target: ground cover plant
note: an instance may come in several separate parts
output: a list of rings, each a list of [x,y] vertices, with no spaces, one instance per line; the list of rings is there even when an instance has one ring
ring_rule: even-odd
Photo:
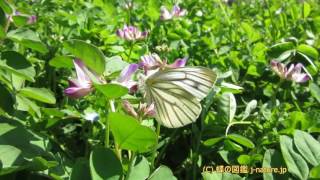
[[[151,179],[204,179],[208,180],[231,179],[320,179],[320,89],[319,85],[320,5],[319,0],[180,0],[35,0],[0,0],[0,179],[124,179],[128,180]]]

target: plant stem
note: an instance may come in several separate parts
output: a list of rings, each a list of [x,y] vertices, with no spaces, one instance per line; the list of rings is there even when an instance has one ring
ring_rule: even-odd
[[[228,130],[229,132],[230,127],[236,124],[251,124],[251,122],[247,121],[240,121],[236,122],[233,122],[229,123],[226,129],[225,136],[229,135],[228,134]]]
[[[155,160],[157,151],[158,141],[159,143],[160,128],[161,126],[159,122],[157,125],[156,132],[157,136],[157,140],[156,145],[153,151],[152,155],[151,168],[154,169],[155,169],[154,165],[155,167]]]
[[[121,163],[122,160],[121,151],[121,150],[116,142],[114,142],[115,144],[115,150],[116,154],[118,157]],[[107,119],[106,135],[108,141],[108,145],[109,147],[110,130],[109,123]],[[114,100],[111,100],[109,101],[111,112],[115,112],[116,111],[115,107]]]
[[[130,172],[132,171],[132,167],[134,166],[134,160],[136,156],[136,155],[133,151],[130,159],[130,160],[127,174],[125,180],[128,180]]]

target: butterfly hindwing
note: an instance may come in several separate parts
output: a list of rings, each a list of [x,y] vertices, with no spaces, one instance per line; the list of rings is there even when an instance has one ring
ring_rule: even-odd
[[[165,126],[171,128],[181,127],[196,121],[201,112],[201,107],[200,100],[207,96],[213,85],[216,79],[216,74],[210,69],[199,67],[184,67],[182,68],[170,69],[159,71],[146,79],[146,95],[148,103],[154,103],[156,111],[156,120]]]

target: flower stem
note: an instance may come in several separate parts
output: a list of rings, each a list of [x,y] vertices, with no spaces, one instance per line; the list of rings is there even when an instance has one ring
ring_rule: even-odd
[[[161,127],[160,123],[157,123],[156,134],[157,134],[157,138],[156,146],[154,148],[152,155],[151,168],[154,169],[155,169],[154,165],[155,167],[155,160],[157,152],[157,148],[159,140],[158,139],[159,139],[160,131],[160,127]]]
[[[121,163],[122,160],[121,151],[121,150],[116,142],[114,142],[115,146],[115,150],[116,154],[118,157]],[[109,147],[110,130],[109,123],[107,119],[106,137],[108,141],[108,145]],[[111,100],[109,101],[111,112],[115,112],[116,111],[115,107],[114,100]]]

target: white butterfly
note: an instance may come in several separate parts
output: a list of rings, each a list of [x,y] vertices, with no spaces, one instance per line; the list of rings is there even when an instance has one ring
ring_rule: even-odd
[[[180,68],[160,70],[149,76],[145,81],[144,87],[146,95],[145,97],[149,105],[150,104],[154,103],[156,112],[156,120],[167,128],[177,128],[195,122],[201,112],[201,106],[200,101],[205,98],[212,88],[218,75],[210,69],[202,67],[182,67]]]

